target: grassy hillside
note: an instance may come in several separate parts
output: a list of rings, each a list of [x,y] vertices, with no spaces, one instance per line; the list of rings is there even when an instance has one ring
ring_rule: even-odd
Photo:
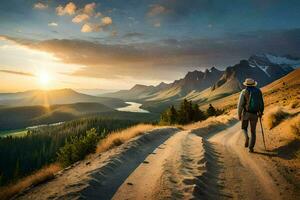
[[[300,90],[299,92],[300,84],[300,69],[296,69],[285,76],[269,84],[262,88],[261,88],[264,95],[265,105],[267,106],[273,104],[275,104],[281,102],[283,106],[288,104],[292,101],[297,100],[299,101],[300,97]],[[238,100],[239,94],[238,92],[227,97],[209,102],[200,103],[201,108],[205,108],[207,107],[209,103],[211,103],[216,107],[227,109],[235,108]]]

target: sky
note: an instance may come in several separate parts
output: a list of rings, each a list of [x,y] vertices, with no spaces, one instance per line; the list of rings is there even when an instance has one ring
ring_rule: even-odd
[[[116,90],[129,88],[136,84],[156,85],[163,81],[168,82],[181,78],[190,70],[202,70],[213,67],[223,69],[255,54],[262,53],[270,53],[278,55],[287,55],[300,56],[300,1],[296,0],[285,1],[281,0],[140,0],[75,0],[71,1],[59,0],[10,0],[0,2],[0,92],[12,92],[36,89],[56,89],[60,88]]]

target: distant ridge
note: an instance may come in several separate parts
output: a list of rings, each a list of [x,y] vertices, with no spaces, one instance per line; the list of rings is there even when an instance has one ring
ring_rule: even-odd
[[[24,106],[43,105],[43,106],[47,105],[66,104],[70,104],[82,102],[89,102],[100,103],[108,107],[112,108],[116,108],[121,107],[126,105],[122,100],[113,98],[103,97],[98,97],[77,92],[71,89],[60,89],[58,90],[51,90],[47,91],[39,90],[32,90],[23,92],[11,93],[6,93],[0,94],[0,105],[11,106]]]

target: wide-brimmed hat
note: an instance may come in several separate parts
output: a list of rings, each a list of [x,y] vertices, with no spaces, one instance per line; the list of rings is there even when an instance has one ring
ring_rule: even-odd
[[[244,86],[256,86],[257,84],[258,83],[254,80],[250,78],[246,78],[244,82],[243,83]]]

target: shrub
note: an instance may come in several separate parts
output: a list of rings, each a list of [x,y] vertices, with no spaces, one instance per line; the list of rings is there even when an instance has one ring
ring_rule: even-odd
[[[298,137],[300,137],[300,115],[297,115],[297,116],[291,119],[290,124],[290,129],[291,133],[292,133]]]
[[[198,121],[203,120],[207,118],[205,114],[202,110],[200,110],[198,105],[193,103],[192,101],[189,101],[185,99],[181,102],[179,109],[177,111],[174,106],[172,106],[162,113],[160,119],[160,124],[164,125],[177,124],[185,124]]]
[[[300,106],[300,102],[296,100],[294,101],[290,104],[290,108],[294,109],[299,107]]]
[[[97,152],[100,153],[112,148],[118,146],[131,139],[139,135],[143,134],[148,131],[153,129],[157,127],[156,126],[149,124],[139,124],[128,128],[121,131],[117,131],[110,134],[105,138],[100,141],[97,147]]]
[[[213,116],[218,116],[224,113],[224,111],[219,109],[214,108],[212,104],[209,104],[209,106],[206,112],[208,117]]]
[[[94,128],[89,131],[87,131],[85,136],[81,136],[77,137],[75,136],[70,139],[70,140],[66,141],[65,145],[59,150],[57,158],[60,164],[65,167],[70,165],[80,160],[84,159],[85,156],[91,153],[94,153],[96,149],[97,145],[98,142],[100,138],[96,132],[96,128],[95,130]]]
[[[290,116],[290,114],[286,112],[280,107],[275,107],[274,109],[269,112],[266,116],[267,124],[270,129],[271,129],[278,125],[279,124],[285,119]]]

